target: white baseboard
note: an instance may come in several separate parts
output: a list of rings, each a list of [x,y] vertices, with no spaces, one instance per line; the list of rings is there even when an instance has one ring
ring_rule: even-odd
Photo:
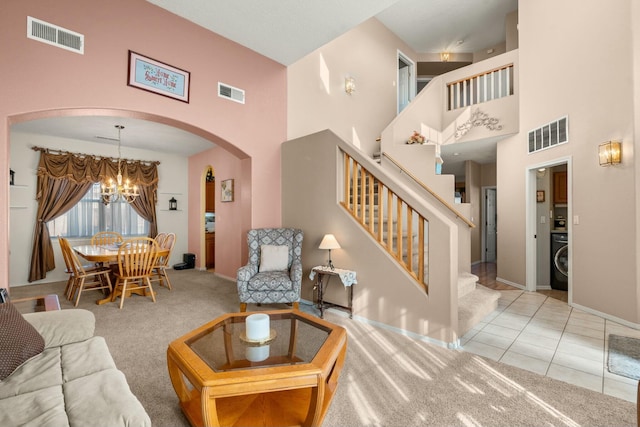
[[[523,285],[518,283],[512,282],[502,278],[498,277],[496,277],[496,281],[499,281],[503,283],[520,289],[525,290],[526,290],[526,287]]]
[[[583,306],[578,304],[572,303],[570,306],[605,319],[615,322],[633,329],[640,329],[640,324],[630,322],[620,318]]]

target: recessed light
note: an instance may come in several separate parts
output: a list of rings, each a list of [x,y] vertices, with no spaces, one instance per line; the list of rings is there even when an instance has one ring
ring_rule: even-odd
[[[458,156],[461,154],[458,152],[454,152],[453,154],[454,156]]]

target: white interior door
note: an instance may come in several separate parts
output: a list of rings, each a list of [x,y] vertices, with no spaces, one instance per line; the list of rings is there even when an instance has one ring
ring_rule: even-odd
[[[398,73],[398,114],[409,104],[409,67],[405,66],[404,68],[399,68]]]
[[[497,196],[496,192],[496,188],[487,188],[485,191],[485,262],[496,262],[497,244],[497,219],[496,200]]]

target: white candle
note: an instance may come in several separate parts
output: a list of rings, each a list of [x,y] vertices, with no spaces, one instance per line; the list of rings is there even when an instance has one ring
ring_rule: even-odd
[[[250,315],[246,318],[246,335],[247,339],[253,341],[257,341],[266,340],[270,335],[270,320],[268,315],[263,313],[258,313]]]
[[[254,346],[246,347],[245,355],[248,361],[254,362],[258,362],[266,360],[269,356],[270,346],[266,345],[264,346]]]

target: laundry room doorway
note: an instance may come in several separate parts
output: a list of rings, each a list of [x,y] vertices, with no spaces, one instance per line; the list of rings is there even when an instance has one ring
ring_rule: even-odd
[[[568,292],[564,300],[571,302],[571,197],[571,157],[531,166],[527,171],[526,226],[526,290],[532,292]]]

